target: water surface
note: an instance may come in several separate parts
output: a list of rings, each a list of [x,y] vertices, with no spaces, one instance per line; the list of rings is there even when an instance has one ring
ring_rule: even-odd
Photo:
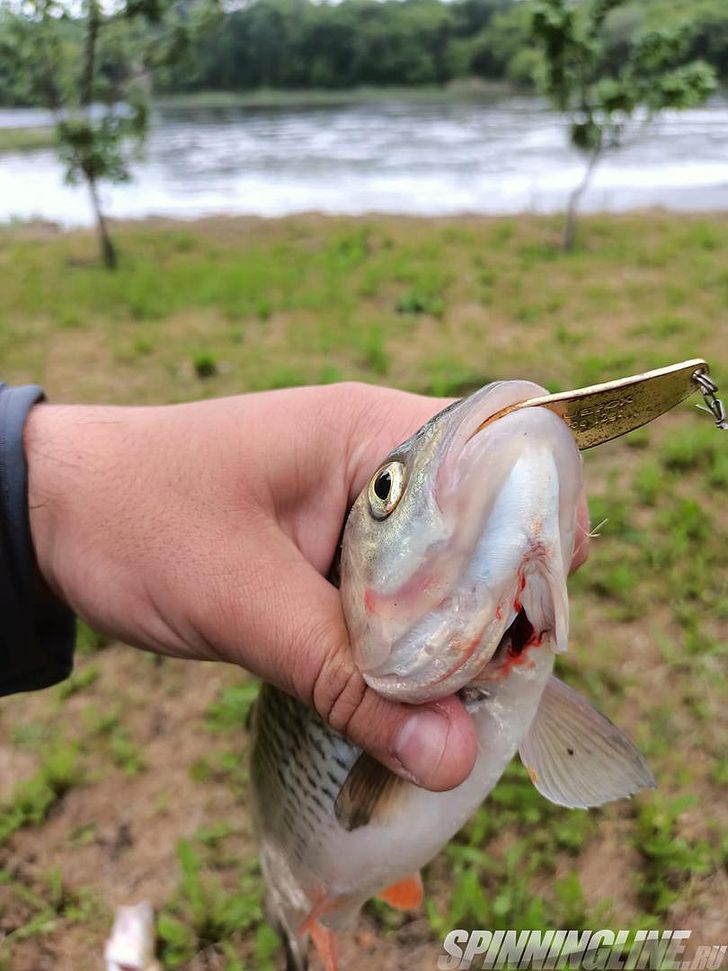
[[[293,108],[156,109],[145,158],[134,166],[133,182],[103,189],[107,211],[115,217],[167,216],[185,218],[214,213],[277,215],[314,210],[333,213],[379,212],[421,214],[548,212],[560,209],[584,170],[581,157],[569,146],[564,123],[536,98],[508,98],[489,103],[448,104],[393,102],[382,104]],[[676,209],[728,209],[728,101],[716,98],[705,108],[667,114],[647,128],[631,132],[628,146],[603,161],[583,202],[587,210],[621,210],[649,205]],[[62,170],[51,150],[0,154],[0,219],[41,217],[69,225],[88,224],[91,216],[84,188],[64,185]],[[40,112],[0,110],[0,126],[21,126],[45,121]]]

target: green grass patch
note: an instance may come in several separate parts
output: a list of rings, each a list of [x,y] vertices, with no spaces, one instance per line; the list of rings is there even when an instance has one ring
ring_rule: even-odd
[[[57,696],[60,701],[64,701],[74,695],[87,689],[95,683],[99,676],[99,672],[98,668],[90,664],[86,664],[85,666],[76,671],[68,678],[64,681],[60,683],[56,691]]]
[[[680,890],[694,875],[704,875],[711,870],[711,850],[706,840],[692,840],[678,833],[678,818],[687,808],[695,803],[695,797],[688,794],[671,800],[655,795],[652,800],[640,802],[638,810],[635,843],[644,861],[642,870],[637,876],[637,884],[641,902],[648,912],[663,916],[667,914],[671,905],[680,898]]]
[[[0,938],[0,969],[10,971],[17,966],[13,959],[15,946],[32,938],[42,938],[50,936],[60,928],[76,925],[82,926],[108,920],[108,912],[96,893],[89,887],[79,887],[73,890],[64,882],[61,872],[57,867],[30,882],[20,878],[12,871],[0,869],[0,895],[4,892],[12,894],[21,916],[15,920],[15,926]]]
[[[146,764],[141,747],[133,738],[128,728],[122,724],[119,708],[99,708],[92,704],[83,712],[87,734],[87,738],[84,743],[89,750],[100,749],[111,764],[119,768],[128,776],[134,776],[145,769]]]
[[[76,651],[77,655],[85,656],[90,655],[108,646],[110,642],[108,637],[97,632],[88,627],[84,622],[77,620],[76,625]]]
[[[208,708],[205,714],[205,721],[208,727],[215,731],[223,731],[242,732],[246,727],[250,717],[251,710],[257,696],[259,688],[259,682],[255,679],[247,678],[239,683],[222,688],[216,699]]]
[[[263,948],[258,947],[262,914],[261,880],[258,867],[254,864],[241,871],[236,888],[228,891],[215,878],[205,874],[205,866],[200,854],[190,841],[183,840],[177,845],[181,876],[178,888],[172,899],[159,916],[157,928],[162,945],[162,957],[165,967],[173,969],[182,966],[200,951],[207,950],[210,956],[217,954],[233,956],[241,943],[257,928],[256,943],[261,971],[273,971],[274,965],[268,960],[273,951],[264,945],[269,933],[262,933]]]
[[[21,128],[8,128],[0,127],[0,152],[15,152],[34,151],[54,147],[56,143],[55,133],[52,128],[33,127]]]
[[[7,803],[0,808],[0,845],[18,829],[29,826],[37,826],[45,820],[53,808],[67,792],[81,781],[82,775],[75,747],[58,742],[43,755],[40,768],[34,776],[16,785]]]

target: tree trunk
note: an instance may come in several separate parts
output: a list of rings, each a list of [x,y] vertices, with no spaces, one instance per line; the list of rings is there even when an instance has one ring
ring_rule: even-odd
[[[93,100],[96,65],[97,42],[101,23],[101,15],[99,0],[88,0],[88,15],[80,89],[80,103],[86,110],[89,125],[92,125],[91,112]],[[108,270],[115,270],[118,264],[117,253],[108,231],[105,219],[102,211],[93,170],[87,158],[81,166],[87,181],[99,239],[103,264]]]
[[[85,40],[83,72],[81,79],[80,97],[81,105],[87,109],[92,105],[96,67],[96,51],[100,22],[100,10],[97,0],[89,0],[88,9],[88,20]]]
[[[578,207],[582,197],[589,185],[594,172],[602,153],[602,149],[600,145],[591,154],[582,180],[572,192],[569,198],[565,219],[563,241],[563,250],[568,251],[573,250],[575,244]]]
[[[88,184],[92,205],[94,211],[101,250],[102,259],[105,267],[110,270],[115,270],[118,265],[118,261],[116,249],[109,234],[105,218],[102,211],[95,181],[89,178]]]

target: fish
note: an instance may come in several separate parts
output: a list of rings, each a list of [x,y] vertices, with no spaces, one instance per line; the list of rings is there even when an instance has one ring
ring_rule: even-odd
[[[566,581],[576,538],[577,512],[583,488],[581,455],[563,418],[542,407],[508,408],[545,391],[528,381],[495,382],[444,409],[383,460],[349,510],[340,546],[339,587],[354,659],[367,684],[388,699],[418,704],[458,693],[474,722],[478,743],[475,765],[467,779],[450,791],[432,793],[396,775],[326,724],[304,704],[271,685],[262,686],[252,717],[251,776],[252,815],[266,890],[266,915],[282,936],[289,971],[305,971],[311,941],[325,971],[338,971],[336,933],[353,925],[363,904],[374,895],[401,909],[416,909],[422,902],[421,868],[453,837],[493,789],[517,751],[538,791],[553,803],[585,809],[655,786],[654,778],[636,747],[616,726],[552,673],[556,656],[568,649],[569,611]]]

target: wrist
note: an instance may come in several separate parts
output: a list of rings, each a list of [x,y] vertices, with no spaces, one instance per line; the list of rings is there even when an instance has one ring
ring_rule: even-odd
[[[28,471],[28,499],[30,530],[38,570],[43,581],[56,596],[64,600],[62,585],[54,567],[57,560],[57,539],[63,512],[63,495],[75,466],[73,447],[68,412],[76,409],[39,403],[29,414],[24,429],[24,445]]]

